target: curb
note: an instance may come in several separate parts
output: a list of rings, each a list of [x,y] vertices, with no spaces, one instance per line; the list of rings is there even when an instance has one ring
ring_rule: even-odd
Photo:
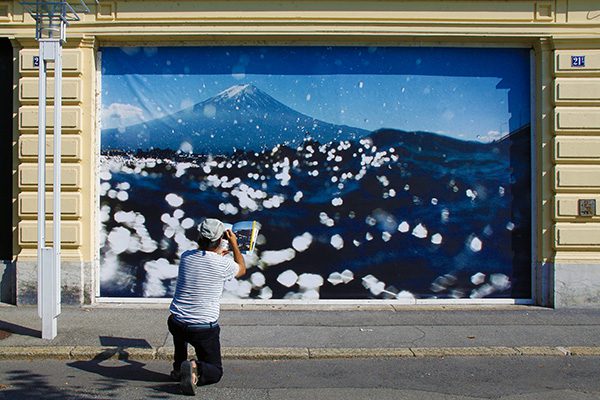
[[[410,358],[477,357],[560,356],[585,356],[600,357],[600,346],[521,346],[517,347],[489,346],[487,347],[450,347],[402,348],[304,348],[300,347],[260,348],[226,347],[222,348],[222,357],[226,360],[267,360],[332,359],[373,358]],[[45,359],[54,360],[101,361],[110,359],[119,360],[167,360],[172,361],[173,353],[173,347],[146,348],[83,346],[0,346],[0,360],[34,360]]]

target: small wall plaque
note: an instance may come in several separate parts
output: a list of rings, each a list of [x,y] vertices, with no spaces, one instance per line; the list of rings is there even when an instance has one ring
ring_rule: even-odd
[[[571,56],[571,66],[574,67],[585,67],[585,56],[581,55],[577,55],[579,56]]]
[[[596,200],[594,199],[579,199],[578,204],[579,216],[588,217],[592,217],[596,215]]]
[[[33,56],[33,66],[35,67],[39,67],[39,56]]]

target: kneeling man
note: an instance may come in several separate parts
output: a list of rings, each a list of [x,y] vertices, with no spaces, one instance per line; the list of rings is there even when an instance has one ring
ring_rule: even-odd
[[[186,394],[195,395],[196,385],[203,385],[215,383],[221,379],[223,372],[220,345],[220,328],[218,322],[220,310],[220,299],[226,281],[245,274],[246,268],[244,260],[238,246],[235,234],[230,230],[225,230],[223,223],[216,219],[205,219],[199,227],[199,250],[193,250],[183,253],[180,261],[177,284],[173,300],[170,306],[171,314],[168,319],[168,327],[174,342],[174,361],[171,376],[181,383],[182,391]],[[223,256],[227,253],[220,244],[223,238],[227,239],[234,258]],[[194,347],[197,359],[187,360],[187,347],[188,343]]]

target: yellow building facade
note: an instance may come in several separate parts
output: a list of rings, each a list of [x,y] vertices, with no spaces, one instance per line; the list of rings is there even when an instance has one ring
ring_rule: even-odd
[[[181,1],[102,0],[90,13],[68,27],[63,59],[62,174],[62,290],[64,303],[84,304],[97,302],[99,271],[99,214],[100,68],[99,47],[121,46],[379,46],[532,48],[533,161],[532,166],[532,303],[554,307],[587,306],[600,307],[600,207],[593,208],[593,215],[586,215],[579,200],[600,201],[600,2],[589,0],[526,1],[522,0],[486,1],[434,0],[428,1],[308,1]],[[38,53],[33,20],[17,1],[0,1],[0,35],[12,48],[12,101],[2,103],[12,107],[12,131],[1,134],[11,136],[12,169],[9,173],[12,184],[12,237],[2,237],[13,244],[3,266],[3,286],[3,298],[23,305],[36,301],[38,71],[33,59]],[[49,136],[47,152],[51,154],[53,145]],[[52,93],[53,83],[50,78],[48,93]],[[47,126],[52,127],[51,114]]]

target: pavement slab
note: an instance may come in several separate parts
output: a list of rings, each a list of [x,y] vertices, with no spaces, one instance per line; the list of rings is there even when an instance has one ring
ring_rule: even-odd
[[[520,356],[600,356],[600,310],[590,309],[555,310],[529,306],[443,306],[413,307],[384,305],[356,306],[308,306],[260,305],[255,303],[251,305],[225,305],[220,318],[223,356],[228,359],[304,359],[308,358],[447,357],[454,355],[484,356],[489,355]],[[58,336],[52,340],[41,339],[41,322],[34,306],[0,306],[0,357],[11,358],[45,357],[52,358],[70,357],[74,359],[113,358],[147,360],[172,358],[172,338],[167,329],[168,305],[103,304],[90,307],[63,307],[58,320]]]

